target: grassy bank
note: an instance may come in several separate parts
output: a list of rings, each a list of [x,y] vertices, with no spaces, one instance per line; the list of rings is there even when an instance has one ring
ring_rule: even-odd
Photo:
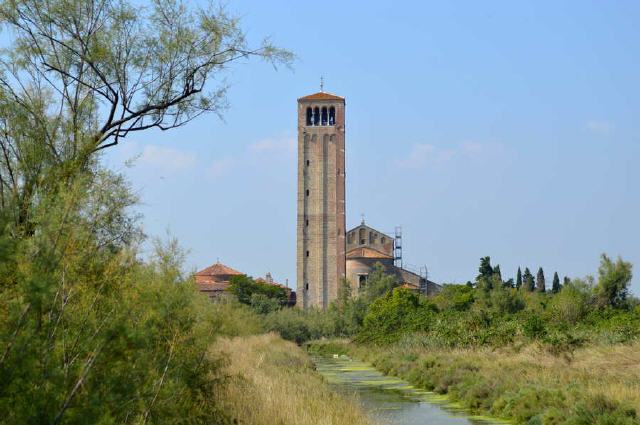
[[[414,346],[408,340],[386,347],[352,344],[343,340],[310,343],[309,349],[323,354],[346,353],[371,363],[386,374],[402,377],[415,385],[447,396],[476,413],[482,413],[510,419],[517,423],[546,424],[640,424],[636,411],[640,411],[640,344],[584,347],[575,351],[571,358],[556,356],[536,344],[518,348],[427,349]]]
[[[285,341],[273,334],[221,339],[215,346],[215,351],[226,353],[229,359],[229,363],[225,371],[229,376],[227,384],[222,392],[218,393],[219,400],[225,412],[237,420],[239,424],[266,425],[300,425],[313,424],[322,425],[339,424],[360,425],[371,424],[355,401],[337,394],[330,390],[320,376],[313,370],[313,366],[305,352],[293,343]]]

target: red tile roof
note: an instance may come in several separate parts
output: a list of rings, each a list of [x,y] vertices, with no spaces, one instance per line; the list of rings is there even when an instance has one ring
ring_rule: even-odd
[[[344,97],[341,97],[330,93],[324,92],[318,92],[313,94],[302,97],[297,100],[344,100]]]
[[[290,290],[292,289],[284,285],[273,281],[269,282],[269,281],[263,278],[259,278],[255,279],[255,282],[272,285],[279,287],[288,291],[292,291]]]
[[[215,276],[236,275],[242,275],[244,274],[227,266],[218,262],[200,271],[195,274],[197,276]]]

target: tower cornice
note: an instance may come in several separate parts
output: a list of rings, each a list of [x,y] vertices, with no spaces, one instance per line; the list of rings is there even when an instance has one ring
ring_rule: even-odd
[[[316,101],[327,100],[332,101],[338,100],[344,102],[345,98],[340,96],[325,92],[318,92],[313,94],[298,98],[298,102],[305,101]]]

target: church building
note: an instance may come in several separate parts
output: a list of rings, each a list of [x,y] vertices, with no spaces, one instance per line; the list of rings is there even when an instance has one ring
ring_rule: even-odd
[[[363,224],[347,232],[345,220],[345,98],[324,92],[321,84],[321,91],[298,99],[298,182],[297,205],[297,256],[296,261],[297,305],[305,309],[312,307],[326,309],[337,296],[340,281],[347,277],[355,294],[366,285],[366,281],[376,262],[382,264],[388,274],[395,275],[399,283],[411,289],[427,294],[437,290],[438,286],[425,277],[397,266],[395,239]]]

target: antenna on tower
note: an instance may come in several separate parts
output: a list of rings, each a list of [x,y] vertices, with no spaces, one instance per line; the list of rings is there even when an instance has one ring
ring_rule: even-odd
[[[320,91],[323,92],[324,92],[324,80],[323,76],[321,76],[320,81]]]

